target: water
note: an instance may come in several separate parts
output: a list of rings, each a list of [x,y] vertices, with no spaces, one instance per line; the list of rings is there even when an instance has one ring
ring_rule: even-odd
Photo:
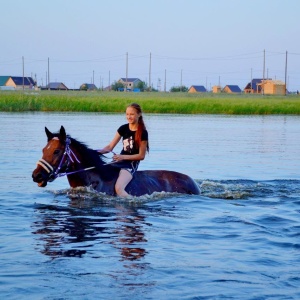
[[[150,153],[140,165],[140,169],[167,169],[183,172],[194,178],[201,187],[202,194],[197,196],[158,194],[127,201],[98,194],[87,188],[70,190],[66,178],[59,178],[44,189],[39,188],[31,179],[31,174],[46,142],[44,126],[56,132],[62,124],[70,135],[94,148],[100,148],[108,143],[115,133],[117,126],[126,121],[123,114],[37,113],[0,113],[0,222],[1,226],[0,263],[0,299],[300,299],[300,224],[299,220],[300,204],[299,152],[300,138],[300,118],[292,116],[215,116],[145,115],[150,135]]]

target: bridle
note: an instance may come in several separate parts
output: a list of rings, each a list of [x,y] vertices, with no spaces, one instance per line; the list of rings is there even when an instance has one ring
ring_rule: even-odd
[[[80,161],[70,147],[71,143],[71,139],[70,138],[66,138],[66,143],[65,150],[62,156],[59,164],[57,168],[56,169],[44,159],[40,159],[37,163],[37,165],[40,165],[48,174],[49,179],[47,180],[50,182],[54,181],[56,178],[72,174],[89,170],[95,168],[94,166],[92,167],[82,169],[70,172],[63,172],[65,173],[60,172],[62,167],[65,165],[67,170],[70,165],[70,164],[75,162],[76,161],[78,163],[82,163]],[[59,139],[56,137],[52,138],[55,139]]]

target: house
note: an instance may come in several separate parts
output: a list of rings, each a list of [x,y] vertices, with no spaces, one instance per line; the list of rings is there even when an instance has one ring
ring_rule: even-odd
[[[227,85],[223,88],[223,92],[226,93],[242,93],[242,90],[238,87],[240,86],[234,85]]]
[[[261,85],[260,85],[263,80],[264,79],[252,79],[251,82],[248,83],[244,89],[244,92],[247,93],[253,93],[260,94],[261,92]],[[273,80],[271,79],[265,79],[268,80]]]
[[[97,88],[95,84],[84,83],[84,85],[83,83],[80,87],[80,90],[90,91],[95,90],[97,90]]]
[[[206,88],[204,86],[198,85],[193,85],[189,88],[188,93],[203,93],[207,92]]]
[[[286,87],[285,83],[279,80],[272,80],[266,79],[268,80],[261,80],[263,81],[259,84],[258,84],[262,90],[264,94],[281,95],[285,95],[286,93]]]
[[[31,78],[33,77],[14,76],[0,76],[0,86],[4,86],[14,88],[12,89],[17,89],[19,90],[24,88],[25,89],[34,89],[36,86],[36,82]]]
[[[221,93],[221,86],[213,86],[212,88],[212,92],[215,93]]]
[[[0,86],[6,86],[6,82],[9,80],[10,76],[0,76]]]
[[[41,89],[43,89],[50,90],[48,89],[53,90],[68,90],[68,87],[67,89],[66,85],[61,82],[51,82],[45,87]]]
[[[140,79],[136,78],[120,78],[118,81],[118,82],[123,84],[125,88],[126,85],[127,89],[125,90],[129,91],[132,91],[133,89],[138,87],[139,83],[142,82]]]

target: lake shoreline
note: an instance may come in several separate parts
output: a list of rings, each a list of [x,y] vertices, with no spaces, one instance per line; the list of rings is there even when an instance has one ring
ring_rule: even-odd
[[[114,92],[105,92],[99,91],[95,92],[77,91],[15,91],[0,91],[0,111],[7,112],[21,112],[32,111],[55,112],[110,112],[117,113],[124,112],[127,105],[133,102],[138,102],[142,107],[145,113],[187,114],[217,114],[240,115],[300,115],[300,97],[296,95],[279,96],[275,95],[233,94],[220,94],[206,93],[200,94],[178,93],[170,93],[154,92],[150,93]]]

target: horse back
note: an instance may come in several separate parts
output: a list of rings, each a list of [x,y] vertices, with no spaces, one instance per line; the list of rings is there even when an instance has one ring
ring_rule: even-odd
[[[129,184],[126,189],[129,194],[136,196],[147,194],[151,194],[155,192],[168,192],[172,193],[195,194],[200,194],[200,189],[198,184],[190,177],[182,173],[177,172],[173,171],[161,170],[145,170],[141,171],[137,171],[135,174],[133,180]]]

